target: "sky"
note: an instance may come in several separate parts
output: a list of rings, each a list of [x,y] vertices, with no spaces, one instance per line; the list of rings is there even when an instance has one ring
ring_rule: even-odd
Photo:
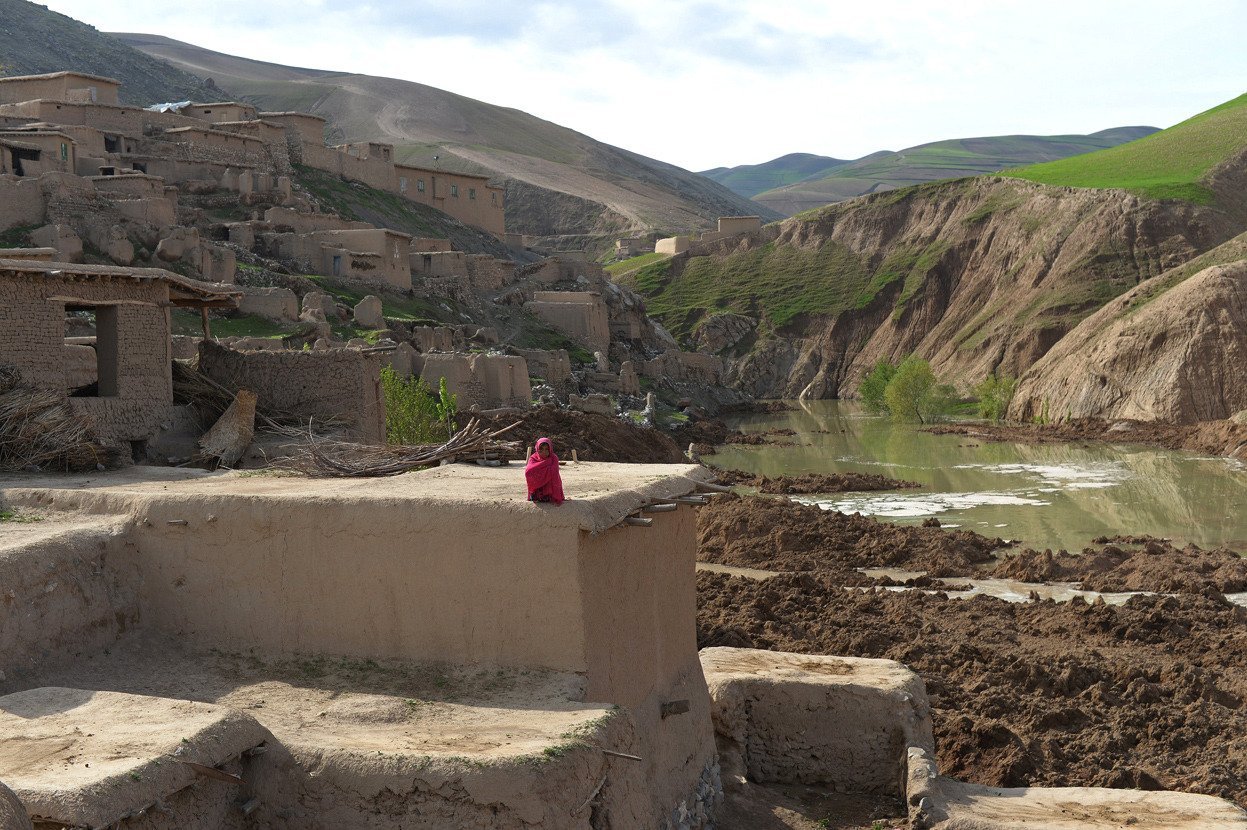
[[[215,0],[205,4],[153,0],[40,0],[50,8],[110,32],[119,28],[163,35],[217,51],[290,65],[402,78],[518,109],[636,152],[693,170],[762,162],[795,151],[847,158],[949,138],[1020,133],[1084,133],[1126,124],[1165,127],[1247,91],[1247,0],[1051,0],[1047,2],[878,0],[862,4],[831,0],[550,0],[544,3],[497,0]]]

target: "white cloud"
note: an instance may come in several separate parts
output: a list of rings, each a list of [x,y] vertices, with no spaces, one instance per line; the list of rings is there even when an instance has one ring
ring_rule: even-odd
[[[1157,0],[1053,0],[1045,4],[975,0],[943,5],[915,0],[883,0],[868,4],[802,0],[662,0],[554,0],[509,4],[472,0],[448,4],[378,0],[356,6],[346,0],[223,0],[197,5],[131,0],[125,6],[93,0],[45,0],[49,7],[106,30],[124,28],[160,34],[223,52],[272,62],[404,78],[526,111],[618,146],[693,169],[764,161],[797,150],[846,157],[958,136],[1030,132],[1086,132],[1128,124],[1166,125],[1246,91],[1247,55],[1239,43],[1247,25],[1247,6],[1236,0],[1192,0],[1180,7]]]

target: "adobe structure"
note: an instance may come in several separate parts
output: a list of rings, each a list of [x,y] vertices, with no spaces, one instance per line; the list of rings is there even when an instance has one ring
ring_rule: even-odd
[[[43,522],[0,525],[0,579],[11,599],[0,608],[0,776],[36,821],[78,827],[212,828],[699,828],[708,826],[721,792],[708,693],[695,643],[694,505],[708,471],[688,465],[581,464],[567,466],[563,481],[571,500],[559,507],[526,502],[520,468],[441,467],[383,480],[307,480],[137,468],[103,477],[23,477],[0,481],[0,500],[10,508],[40,510]],[[50,740],[65,748],[52,755],[37,750]]]
[[[90,417],[97,437],[105,444],[125,445],[137,455],[173,409],[169,309],[174,308],[235,308],[239,298],[225,286],[204,284],[163,270],[82,265],[31,260],[0,259],[0,365],[17,372],[27,386],[64,395],[74,411]],[[88,336],[74,336],[66,327],[71,322],[86,328]]]

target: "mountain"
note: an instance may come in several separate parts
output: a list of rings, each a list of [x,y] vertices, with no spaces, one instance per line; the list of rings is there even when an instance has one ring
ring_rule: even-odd
[[[858,196],[935,180],[998,172],[1007,168],[1064,158],[1122,144],[1157,132],[1155,127],[1119,127],[1087,135],[1066,135],[1044,136],[1022,135],[977,137],[938,141],[897,151],[879,151],[852,161],[835,163],[798,179],[792,177],[799,169],[796,165],[780,164],[786,156],[756,167],[775,171],[779,178],[787,176],[789,181],[746,194],[744,188],[736,191],[785,215],[789,215]],[[731,172],[716,174],[713,178],[731,186],[737,178]],[[747,186],[752,180],[748,173],[754,168],[743,166],[728,171],[741,171]]]
[[[218,88],[267,110],[301,110],[327,117],[331,142],[379,141],[394,144],[397,162],[428,165],[436,154],[441,167],[497,176],[507,183],[507,230],[543,236],[579,235],[604,240],[621,234],[710,228],[717,216],[759,214],[769,221],[779,215],[695,173],[594,140],[588,136],[515,109],[496,106],[414,82],[324,70],[289,67],[227,55],[154,35],[120,33],[113,35],[122,42],[202,78],[211,78]]]
[[[720,183],[739,194],[750,198],[762,192],[808,179],[819,178],[828,174],[834,169],[850,162],[845,160],[805,153],[792,153],[761,164],[730,167],[721,167],[699,172],[704,176]]]
[[[70,70],[116,78],[122,82],[121,99],[123,103],[145,106],[154,103],[192,99],[206,101],[221,101],[221,93],[196,76],[180,70],[128,46],[86,24],[25,0],[0,0],[0,76],[28,75]]]
[[[859,380],[880,357],[896,360],[911,352],[929,360],[941,379],[967,389],[991,371],[1022,376],[1077,327],[1091,333],[1099,323],[1078,326],[1101,308],[1134,303],[1139,295],[1121,296],[1154,277],[1150,290],[1163,289],[1191,275],[1182,265],[1215,266],[1238,249],[1226,247],[1211,259],[1195,260],[1247,231],[1247,131],[1239,98],[1204,115],[1105,154],[1109,161],[1079,167],[1050,186],[1008,174],[932,182],[845,201],[768,226],[745,242],[713,243],[634,271],[624,279],[645,296],[649,313],[684,343],[723,342],[722,332],[734,332],[722,354],[731,358],[734,383],[761,398],[854,396]],[[1201,314],[1220,319],[1220,306],[1237,301],[1219,271],[1174,297],[1174,311],[1151,320],[1156,331],[1185,331],[1174,324],[1184,315]],[[1247,384],[1240,364],[1203,360],[1214,369],[1198,382],[1217,388]],[[1025,394],[1053,395],[1049,387],[1028,380],[1019,387],[1018,411],[1037,411],[1043,401],[1023,400]],[[1094,174],[1142,188],[1139,192],[1075,186]],[[1183,185],[1185,198],[1153,198],[1167,190],[1146,191],[1147,182]],[[1077,378],[1080,368],[1065,361],[1060,371]],[[1215,326],[1199,328],[1204,344]]]

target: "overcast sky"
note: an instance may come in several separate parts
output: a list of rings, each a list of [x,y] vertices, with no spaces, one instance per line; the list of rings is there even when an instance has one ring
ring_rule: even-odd
[[[164,35],[218,51],[277,63],[403,78],[532,113],[600,140],[694,170],[761,162],[793,151],[847,158],[946,138],[1017,133],[1084,133],[1121,125],[1167,126],[1247,91],[1247,3],[1242,0],[1050,0],[1046,2],[882,0],[862,4],[821,0],[558,0],[508,3],[497,0],[217,0],[195,4],[137,0],[43,0],[47,6],[107,31],[124,29]]]

